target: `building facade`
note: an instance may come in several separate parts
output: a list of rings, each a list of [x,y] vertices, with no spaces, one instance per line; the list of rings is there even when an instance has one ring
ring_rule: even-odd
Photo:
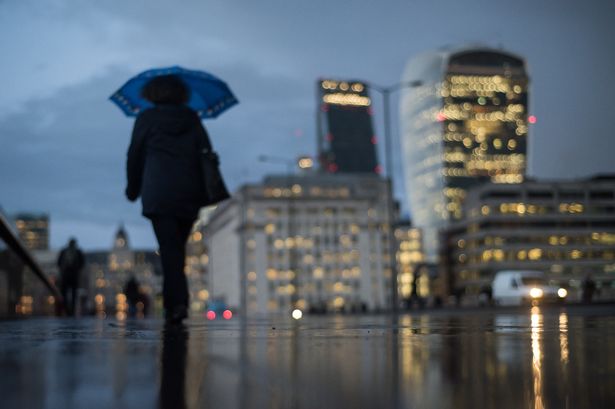
[[[438,245],[438,230],[462,217],[462,205],[468,189],[481,183],[488,182],[509,184],[522,182],[525,176],[528,127],[528,76],[524,59],[507,52],[481,47],[467,47],[454,49],[445,49],[420,55],[408,62],[402,81],[421,85],[403,91],[400,107],[402,153],[406,185],[414,225],[423,229],[427,259],[435,262]],[[536,119],[530,116],[530,123]]]
[[[99,315],[115,314],[117,318],[122,319],[126,317],[128,305],[126,297],[124,293],[127,282],[132,276],[137,281],[142,298],[138,313],[159,313],[161,309],[162,275],[160,262],[158,254],[153,251],[131,249],[128,235],[124,228],[120,227],[115,235],[112,248],[106,251],[93,251],[85,252],[86,266],[82,274],[80,287],[87,289],[87,301],[84,306],[85,312],[93,312]]]
[[[397,244],[397,252],[396,256],[397,264],[398,290],[399,298],[406,305],[412,303],[414,298],[428,299],[433,293],[431,286],[433,281],[425,261],[421,229],[412,226],[409,221],[403,221],[396,224],[394,232]]]
[[[204,238],[204,231],[212,208],[202,208],[199,218],[193,227],[193,231],[189,237],[186,248],[186,257],[185,272],[188,284],[190,303],[190,309],[193,314],[204,314],[210,297],[208,289],[209,269],[209,252],[207,246],[207,242]]]
[[[371,100],[365,84],[357,81],[343,81],[327,79],[318,81],[318,103],[320,107],[318,114],[318,145],[319,157],[322,170],[329,173],[374,173],[379,174],[381,170],[377,160],[376,147],[377,139],[374,133],[372,122]]]
[[[28,250],[49,250],[49,216],[46,214],[39,214],[21,213],[14,216],[14,221],[19,238]]]
[[[576,287],[588,274],[608,291],[615,281],[615,175],[581,180],[548,182],[528,181],[518,185],[485,184],[470,191],[465,203],[467,218],[452,225],[443,236],[443,254],[451,288],[462,289],[468,295],[476,294],[481,288],[489,285],[496,271],[508,269],[540,270],[562,285]]]
[[[209,270],[209,296],[215,299],[222,299],[231,307],[247,315],[259,315],[287,313],[296,307],[306,312],[361,311],[374,311],[390,308],[391,286],[389,216],[390,193],[387,182],[375,175],[332,175],[314,173],[302,175],[270,176],[259,184],[243,186],[231,200],[221,205],[212,215],[204,231],[204,238],[207,242]]]

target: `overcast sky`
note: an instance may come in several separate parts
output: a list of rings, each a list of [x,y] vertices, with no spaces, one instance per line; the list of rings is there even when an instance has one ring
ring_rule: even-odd
[[[291,157],[315,153],[316,79],[322,77],[362,79],[383,85],[399,82],[406,61],[417,53],[443,46],[479,42],[519,54],[527,59],[531,78],[530,112],[539,120],[530,130],[529,174],[550,179],[614,172],[615,55],[615,7],[611,1],[531,0],[510,1],[480,0],[363,0],[227,0],[171,1],[0,0],[0,78],[0,207],[9,214],[21,211],[48,212],[51,217],[51,244],[57,248],[74,234],[86,249],[108,249],[120,221],[125,223],[134,247],[155,247],[155,240],[149,223],[140,216],[140,204],[127,203],[123,195],[125,183],[125,156],[133,120],[126,117],[106,98],[130,77],[150,67],[176,65],[207,70],[228,81],[241,103],[215,120],[205,122],[222,159],[222,169],[230,188],[258,180],[265,174],[282,171],[281,167],[257,162],[260,153]],[[396,195],[405,203],[401,172],[401,157],[395,159]],[[374,95],[375,127],[382,134],[382,101]],[[398,132],[397,115],[395,111],[393,131]]]

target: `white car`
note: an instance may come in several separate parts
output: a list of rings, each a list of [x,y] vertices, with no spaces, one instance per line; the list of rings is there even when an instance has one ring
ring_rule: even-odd
[[[545,302],[564,301],[567,295],[567,289],[556,286],[549,285],[543,272],[539,271],[515,270],[497,272],[493,281],[492,288],[492,296],[496,305],[516,305],[541,303]]]

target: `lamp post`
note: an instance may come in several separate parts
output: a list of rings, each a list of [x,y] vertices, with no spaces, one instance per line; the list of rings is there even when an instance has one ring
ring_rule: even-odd
[[[299,163],[293,160],[283,157],[272,156],[268,155],[260,155],[258,158],[260,162],[286,165],[287,169],[287,182],[289,190],[288,205],[288,222],[287,235],[291,240],[292,244],[289,248],[289,270],[292,271],[291,282],[293,289],[290,302],[291,306],[291,316],[295,319],[300,319],[302,316],[302,311],[297,307],[298,295],[298,276],[296,266],[296,248],[294,224],[294,198],[295,194],[293,190],[294,172],[296,166],[298,165],[303,169],[311,167],[312,163],[311,159],[306,157],[299,158]]]
[[[384,128],[386,173],[389,191],[388,200],[389,243],[390,268],[391,274],[391,290],[392,312],[397,315],[398,309],[398,283],[396,251],[393,228],[394,208],[393,189],[392,146],[390,126],[390,97],[392,93],[407,88],[415,88],[423,85],[422,81],[417,80],[408,82],[402,82],[388,86],[382,86],[368,82],[364,82],[368,88],[378,92],[382,95],[383,101]]]

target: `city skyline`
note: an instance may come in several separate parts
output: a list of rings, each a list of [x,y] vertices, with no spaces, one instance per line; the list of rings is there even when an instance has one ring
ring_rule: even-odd
[[[42,6],[29,2],[2,4],[1,48],[8,57],[0,73],[11,80],[0,98],[0,142],[5,147],[0,155],[0,185],[4,186],[0,204],[6,213],[39,212],[50,213],[51,248],[62,246],[70,235],[77,236],[86,249],[105,248],[116,226],[124,221],[138,247],[154,247],[153,233],[140,215],[140,206],[129,204],[123,196],[125,155],[132,121],[121,116],[105,98],[131,75],[150,66],[178,64],[210,70],[228,81],[242,103],[215,121],[205,123],[221,156],[223,170],[232,189],[280,169],[257,161],[258,153],[271,153],[291,157],[307,153],[316,155],[316,110],[313,83],[319,77],[354,78],[386,86],[400,81],[405,61],[419,53],[446,45],[480,42],[512,51],[528,60],[532,84],[530,110],[538,122],[530,128],[529,175],[544,178],[570,178],[614,171],[610,157],[615,148],[606,119],[612,106],[610,72],[615,53],[608,44],[615,30],[609,23],[614,14],[608,6],[595,0],[591,6],[553,1],[538,5],[528,1],[502,6],[479,1],[460,4],[445,1],[428,5],[393,2],[384,6],[358,1],[351,9],[335,3],[313,3],[306,5],[277,4],[274,10],[251,4],[191,5],[181,10],[168,5],[145,11],[137,5],[114,3],[88,6],[61,1]],[[376,133],[382,141],[382,102],[379,95],[372,95]],[[400,170],[401,160],[397,155],[395,160],[396,198],[405,196]],[[398,148],[397,98],[393,98],[393,140]],[[163,25],[169,15],[185,24],[170,30]]]

